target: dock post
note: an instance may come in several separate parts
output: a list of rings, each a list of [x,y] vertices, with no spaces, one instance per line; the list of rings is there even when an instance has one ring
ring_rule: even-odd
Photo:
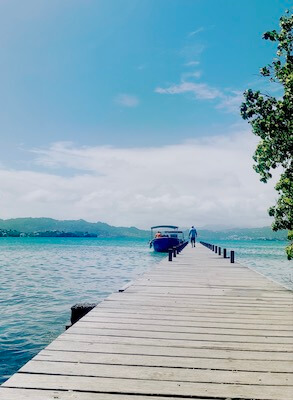
[[[173,250],[172,249],[168,249],[168,261],[172,261],[172,256]]]
[[[214,246],[213,244],[211,250],[214,251]]]
[[[218,247],[218,255],[221,255],[221,247]]]
[[[215,246],[214,252],[217,253],[218,246]]]
[[[233,263],[235,262],[235,252],[232,250],[231,249],[230,256],[230,262]]]
[[[176,257],[176,252],[177,254],[176,248],[174,245],[173,250],[173,257]]]
[[[176,254],[178,255],[180,252],[180,246],[178,246],[180,245],[176,246]]]
[[[80,319],[84,316],[95,307],[96,307],[98,303],[78,303],[71,307],[71,321],[70,319],[71,324],[70,325],[66,325],[66,329],[67,329],[73,325]]]
[[[227,250],[225,247],[223,250],[223,258],[227,258]]]

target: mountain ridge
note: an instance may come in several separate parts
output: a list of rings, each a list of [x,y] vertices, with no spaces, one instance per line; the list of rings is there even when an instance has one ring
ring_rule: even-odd
[[[39,217],[41,218],[27,217],[22,218],[0,219],[0,230],[5,231],[16,231],[26,234],[36,232],[56,231],[61,232],[85,233],[94,234],[98,237],[116,237],[149,238],[149,230],[144,230],[133,227],[116,227],[103,222],[89,222],[82,219],[76,220],[58,220],[51,218]],[[219,240],[251,240],[255,239],[268,240],[286,240],[287,236],[286,231],[280,231],[276,232],[272,231],[270,227],[248,228],[225,228],[223,229],[198,229],[199,237],[200,240],[208,240],[212,241]],[[184,231],[188,234],[188,229]]]
[[[76,220],[58,220],[51,218],[39,217],[41,218],[26,217],[22,218],[16,218],[4,220],[5,219],[0,219],[0,229],[5,230],[13,230],[24,233],[41,232],[50,231],[73,232],[87,232],[92,234],[96,234],[100,237],[145,237],[149,235],[148,231],[141,230],[135,227],[115,227],[103,222],[88,222],[82,219]]]

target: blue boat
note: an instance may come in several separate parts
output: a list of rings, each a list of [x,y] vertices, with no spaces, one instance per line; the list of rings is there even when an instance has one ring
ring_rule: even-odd
[[[185,242],[184,237],[183,231],[178,231],[178,226],[168,225],[159,225],[151,227],[151,236],[150,247],[153,247],[154,251],[159,252],[168,252],[169,249],[179,245]],[[155,234],[155,229],[157,231]]]

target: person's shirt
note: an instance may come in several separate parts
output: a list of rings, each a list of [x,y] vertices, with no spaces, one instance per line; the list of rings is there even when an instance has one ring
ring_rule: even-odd
[[[195,238],[197,236],[197,232],[195,228],[191,228],[189,231],[189,235],[191,238]]]

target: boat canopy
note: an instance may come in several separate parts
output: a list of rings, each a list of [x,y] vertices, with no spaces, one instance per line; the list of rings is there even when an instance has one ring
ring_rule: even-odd
[[[151,231],[153,229],[161,228],[165,228],[178,229],[178,226],[166,225],[157,225],[159,226],[155,226],[151,227]]]

